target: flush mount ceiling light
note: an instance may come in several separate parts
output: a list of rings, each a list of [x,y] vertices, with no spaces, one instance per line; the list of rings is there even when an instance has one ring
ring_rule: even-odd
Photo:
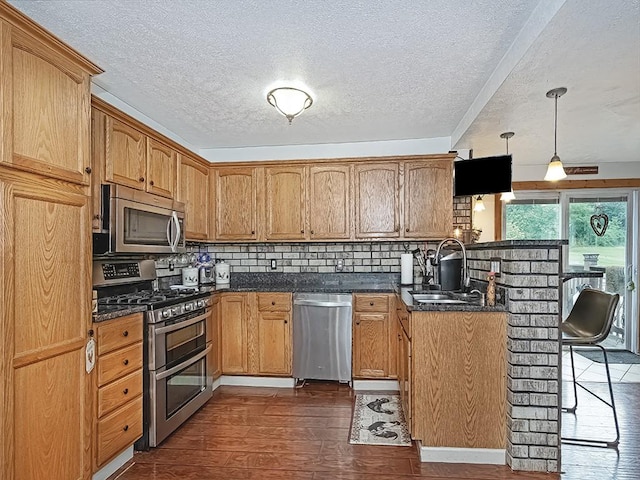
[[[479,212],[483,211],[487,208],[485,206],[481,195],[478,195],[476,199],[474,208],[473,209],[474,211]]]
[[[509,202],[516,198],[512,187],[509,192],[503,192],[501,195],[500,200],[505,202]],[[506,154],[509,155],[509,151],[508,144],[509,139],[513,137],[516,134],[513,132],[505,132],[499,135],[506,140]]]
[[[544,180],[554,182],[566,178],[567,174],[564,170],[562,163],[557,153],[557,104],[558,98],[566,93],[567,89],[565,87],[561,87],[550,90],[545,95],[549,98],[554,98],[555,103],[554,124],[554,154],[549,163],[547,171]]]
[[[300,89],[293,87],[279,87],[270,91],[267,95],[267,101],[279,112],[286,117],[291,125],[293,119],[307,109],[313,104],[313,100],[308,93]]]

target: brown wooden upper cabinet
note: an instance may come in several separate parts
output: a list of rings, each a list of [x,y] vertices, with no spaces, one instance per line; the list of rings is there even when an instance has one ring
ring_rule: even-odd
[[[216,219],[215,224],[215,239],[220,240],[257,240],[257,200],[258,196],[257,187],[257,169],[253,167],[239,167],[237,168],[214,168],[214,174]]]
[[[25,25],[24,20],[17,20],[19,15],[7,7],[0,14],[7,17],[7,21],[0,21],[0,30],[2,34],[2,68],[0,72],[0,89],[3,93],[2,104],[3,123],[12,127],[4,129],[1,139],[4,148],[0,160],[21,169],[80,184],[90,184],[89,130],[90,126],[90,75],[102,72],[99,68],[79,56],[67,52],[71,50],[58,41],[52,41],[50,45],[44,44],[41,33],[28,32],[15,25]]]
[[[324,165],[310,166],[308,170],[308,198],[307,209],[309,218],[308,227],[309,232],[308,239],[349,239],[351,235],[351,166],[343,164],[335,164],[333,165]]]
[[[175,151],[157,140],[148,137],[143,133],[130,125],[107,115],[106,119],[105,150],[105,180],[114,183],[145,191],[172,199],[175,193],[177,161]]]
[[[400,237],[399,184],[399,162],[373,164],[368,162],[364,164],[355,164],[354,186],[355,196],[355,238],[396,238]]]
[[[210,170],[208,166],[186,155],[180,154],[179,159],[177,200],[185,204],[185,235],[188,240],[209,240],[213,238],[211,211],[209,204],[210,192]]]
[[[301,240],[306,238],[305,225],[305,182],[306,166],[293,166],[289,167],[265,167],[265,212],[266,240]]]
[[[443,238],[451,235],[453,219],[452,160],[443,160],[424,162],[406,162],[404,168],[404,226],[403,237],[408,238]]]

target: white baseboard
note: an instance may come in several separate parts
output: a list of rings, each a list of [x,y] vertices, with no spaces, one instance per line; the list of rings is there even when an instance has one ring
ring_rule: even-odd
[[[119,454],[119,455],[93,475],[92,480],[105,480],[112,475],[121,467],[134,457],[133,456],[134,450],[133,451],[133,445],[128,448]]]
[[[234,376],[222,375],[219,380],[221,385],[241,386],[262,387],[291,388],[295,386],[295,382],[293,378],[289,377],[262,377],[240,376]]]
[[[212,391],[215,391],[221,384],[221,377],[219,377],[213,381],[212,387]]]
[[[399,383],[395,380],[353,380],[353,390],[371,390],[394,391],[399,391]]]
[[[506,449],[468,448],[442,447],[423,447],[419,441],[418,444],[421,462],[465,463],[478,464],[483,464],[506,465]]]

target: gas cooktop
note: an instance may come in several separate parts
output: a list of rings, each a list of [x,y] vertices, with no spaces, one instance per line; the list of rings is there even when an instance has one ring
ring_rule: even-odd
[[[105,305],[134,304],[141,304],[151,306],[155,308],[165,306],[172,305],[183,302],[205,297],[211,294],[206,292],[199,292],[195,289],[167,290],[146,290],[109,296],[98,299],[98,305]]]

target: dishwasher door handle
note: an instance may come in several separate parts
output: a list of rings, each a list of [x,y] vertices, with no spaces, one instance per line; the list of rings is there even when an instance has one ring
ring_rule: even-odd
[[[297,305],[307,306],[322,307],[351,307],[353,303],[349,302],[322,302],[311,300],[297,300],[292,304]]]

